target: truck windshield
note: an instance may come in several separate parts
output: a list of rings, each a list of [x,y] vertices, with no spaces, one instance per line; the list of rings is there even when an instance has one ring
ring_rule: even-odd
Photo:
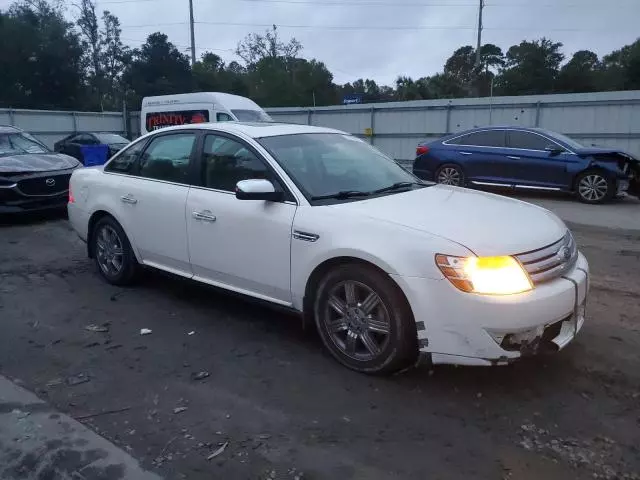
[[[272,118],[265,112],[260,110],[252,110],[236,109],[230,111],[237,117],[238,121],[245,122],[273,122]]]

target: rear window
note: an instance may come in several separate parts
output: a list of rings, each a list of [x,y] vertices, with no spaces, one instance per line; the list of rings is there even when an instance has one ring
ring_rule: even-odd
[[[505,147],[505,130],[490,130],[488,131],[483,131],[467,134],[457,138],[455,138],[446,142],[447,144],[458,145],[476,146],[497,147]]]
[[[203,123],[209,122],[209,114],[208,110],[184,110],[182,111],[160,112],[150,112],[146,114],[145,122],[147,131],[153,131],[165,127],[190,124]]]

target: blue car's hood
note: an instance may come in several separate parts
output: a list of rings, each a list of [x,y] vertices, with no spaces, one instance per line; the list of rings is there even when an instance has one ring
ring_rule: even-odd
[[[574,150],[577,155],[584,157],[592,155],[617,154],[627,157],[632,160],[637,160],[631,155],[623,150],[615,148],[599,147],[587,147],[583,148]]]

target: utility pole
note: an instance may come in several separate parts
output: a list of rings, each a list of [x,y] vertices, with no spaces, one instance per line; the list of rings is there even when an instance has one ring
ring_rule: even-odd
[[[483,18],[484,0],[479,0],[479,4],[478,27],[478,33],[476,53],[476,57],[475,66],[476,70],[479,70],[481,59],[481,54],[482,38],[483,22]]]
[[[191,47],[191,54],[192,66],[195,65],[196,61],[195,37],[194,28],[194,21],[193,4],[193,0],[189,0],[190,18],[190,25]]]

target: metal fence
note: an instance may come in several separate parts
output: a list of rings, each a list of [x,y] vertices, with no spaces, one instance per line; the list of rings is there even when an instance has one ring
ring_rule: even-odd
[[[415,148],[420,141],[436,139],[446,134],[480,126],[500,125],[536,126],[566,134],[588,145],[593,144],[615,146],[640,157],[640,91],[599,93],[418,101],[307,108],[272,108],[266,110],[277,121],[332,127],[366,138],[375,146],[399,160],[409,161],[414,158]],[[49,145],[71,133],[82,131],[94,131],[120,133],[135,139],[140,133],[140,112],[132,112],[127,115],[117,112],[76,112],[0,109],[0,124],[15,125],[33,134]]]
[[[123,114],[116,112],[81,112],[59,111],[0,109],[0,125],[10,125],[18,127],[32,134],[50,147],[57,141],[72,133],[84,131],[103,132],[126,134],[127,130]]]
[[[444,135],[472,128],[493,125],[513,125],[544,128],[566,134],[587,145],[597,144],[617,147],[640,156],[640,91],[595,93],[441,100],[418,101],[308,108],[279,108],[267,109],[268,113],[277,121],[323,126],[339,129],[368,139],[375,146],[399,160],[410,160],[414,158],[416,145],[423,140],[434,140]]]

